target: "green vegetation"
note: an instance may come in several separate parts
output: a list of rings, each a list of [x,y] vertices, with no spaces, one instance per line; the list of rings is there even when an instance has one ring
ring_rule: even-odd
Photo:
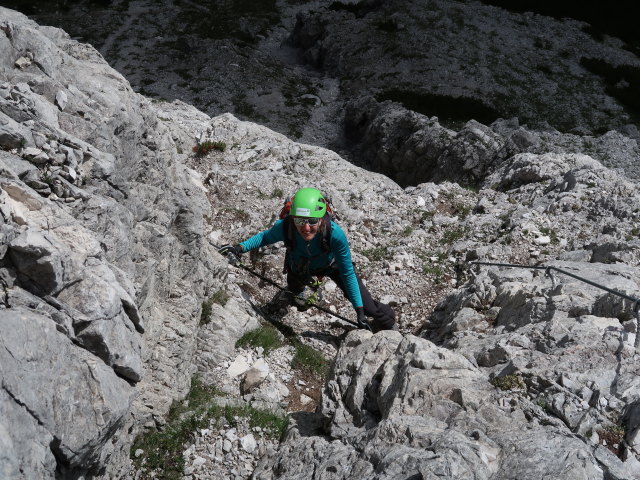
[[[444,272],[442,268],[438,265],[423,264],[422,271],[425,275],[430,275],[434,276],[434,283],[438,284],[441,282]]]
[[[278,188],[276,188],[272,191],[271,196],[271,198],[282,198],[284,194],[282,190]]]
[[[401,233],[401,236],[405,237],[410,236],[413,231],[413,228],[410,226],[406,226]]]
[[[543,235],[545,235],[549,236],[552,244],[558,244],[559,240],[555,231],[550,228],[546,227],[542,227],[541,226],[540,231]]]
[[[376,247],[362,251],[362,254],[372,261],[379,261],[387,257],[388,253],[388,247],[384,246],[382,247]]]
[[[261,347],[264,349],[265,355],[271,351],[281,347],[283,344],[276,328],[267,325],[259,327],[244,334],[236,343],[236,348],[245,347],[249,346],[254,348]]]
[[[220,289],[213,294],[210,298],[206,300],[202,303],[202,307],[200,321],[200,325],[207,325],[210,321],[210,316],[212,311],[212,307],[213,303],[225,306],[229,299],[229,295],[224,289]]]
[[[212,310],[212,304],[213,302],[211,298],[209,298],[202,303],[200,322],[198,323],[202,326],[208,324],[210,321],[210,317]]]
[[[457,228],[455,229],[447,231],[443,234],[442,241],[445,245],[450,245],[462,238],[463,238],[467,230],[463,228]]]
[[[182,478],[185,463],[182,454],[185,443],[189,441],[192,432],[198,429],[207,428],[212,420],[220,420],[224,418],[224,422],[235,426],[239,417],[248,418],[250,427],[260,427],[270,438],[280,438],[288,424],[288,418],[247,406],[219,405],[211,400],[221,396],[220,392],[214,387],[204,385],[194,376],[190,391],[185,401],[176,403],[171,407],[165,426],[159,431],[153,431],[137,436],[131,448],[130,455],[137,469],[145,468],[146,472],[153,471],[153,475],[139,477],[172,480]],[[142,450],[143,454],[136,458],[135,451]]]
[[[301,343],[296,343],[295,345],[296,352],[292,360],[292,368],[314,374],[324,378],[328,375],[329,369],[329,362],[321,353],[309,346]]]
[[[198,158],[204,156],[214,149],[222,152],[226,150],[226,143],[219,141],[207,141],[200,143],[196,144],[192,149]]]
[[[245,211],[241,209],[230,207],[225,207],[220,210],[220,212],[229,213],[235,218],[236,218],[244,222],[246,222],[250,220],[250,218],[249,214]]]
[[[626,433],[626,428],[622,425],[613,424],[606,426],[603,430],[597,430],[600,440],[606,442],[606,446],[611,452],[620,457],[623,452],[621,444]]]
[[[525,389],[527,388],[521,376],[517,374],[511,374],[500,377],[495,377],[490,380],[490,383],[496,387],[502,390]]]

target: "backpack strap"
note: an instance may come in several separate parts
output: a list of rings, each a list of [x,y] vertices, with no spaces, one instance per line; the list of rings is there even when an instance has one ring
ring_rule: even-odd
[[[330,240],[331,242],[332,224],[332,216],[327,212],[323,218],[321,246],[322,250],[326,252],[331,252]]]

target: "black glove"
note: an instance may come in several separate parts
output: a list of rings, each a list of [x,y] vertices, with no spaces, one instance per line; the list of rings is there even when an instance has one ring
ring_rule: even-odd
[[[365,329],[371,331],[371,328],[366,318],[363,307],[356,307],[356,311],[358,327],[362,329]]]
[[[227,257],[230,263],[234,265],[238,262],[243,252],[243,247],[239,244],[234,246],[229,244],[221,246],[218,250],[219,253]]]

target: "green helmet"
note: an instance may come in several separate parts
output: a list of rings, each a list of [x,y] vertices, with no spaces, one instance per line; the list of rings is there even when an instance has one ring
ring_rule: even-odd
[[[325,215],[327,207],[325,199],[320,191],[314,188],[302,188],[296,192],[293,198],[291,210],[291,215],[300,217],[315,218],[321,218]]]

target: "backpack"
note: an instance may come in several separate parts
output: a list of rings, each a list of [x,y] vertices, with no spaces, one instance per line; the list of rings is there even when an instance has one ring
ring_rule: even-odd
[[[292,205],[293,197],[287,197],[284,204],[279,213],[279,219],[284,220],[283,224],[284,232],[284,241],[287,251],[293,249],[294,245],[295,232],[296,232],[290,212]],[[330,200],[325,196],[326,204],[326,212],[323,218],[323,221],[321,233],[321,247],[323,251],[328,252],[330,251],[331,231],[332,230],[331,221],[338,218],[331,206]]]

